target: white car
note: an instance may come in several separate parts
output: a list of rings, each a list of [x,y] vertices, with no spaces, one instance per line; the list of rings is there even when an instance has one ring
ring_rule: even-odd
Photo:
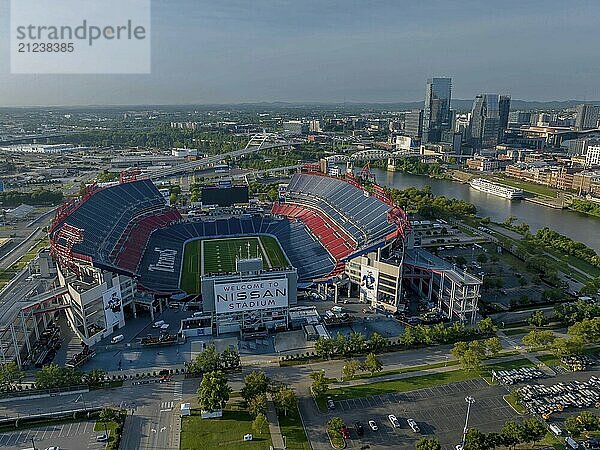
[[[420,429],[417,424],[415,420],[411,418],[407,419],[408,426],[414,431],[412,432],[419,433],[420,431]]]
[[[368,424],[372,430],[373,431],[377,431],[378,429],[378,427],[375,421],[374,420],[370,420],[369,419]]]
[[[388,418],[394,428],[400,428],[400,424],[398,420],[395,415],[391,414],[387,416],[389,417]]]
[[[59,450],[61,449],[57,446],[52,446],[54,447],[49,447],[45,449],[47,450]]]

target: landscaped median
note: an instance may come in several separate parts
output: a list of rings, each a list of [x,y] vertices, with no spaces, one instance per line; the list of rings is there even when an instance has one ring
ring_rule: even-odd
[[[518,397],[517,393],[513,391],[509,394],[508,394],[503,397],[506,402],[519,414],[525,414],[526,410],[520,403]]]

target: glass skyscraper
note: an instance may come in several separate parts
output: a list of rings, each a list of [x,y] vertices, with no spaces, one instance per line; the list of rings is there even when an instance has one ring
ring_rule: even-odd
[[[432,78],[427,80],[424,109],[423,114],[423,141],[426,143],[434,143],[440,141],[442,132],[450,127],[451,120],[450,113],[450,108],[452,84],[451,78]]]
[[[475,149],[488,148],[492,148],[496,146],[498,142],[498,138],[500,122],[500,113],[499,96],[496,94],[483,94],[476,96],[474,101],[472,111],[470,132],[471,140],[471,144]]]

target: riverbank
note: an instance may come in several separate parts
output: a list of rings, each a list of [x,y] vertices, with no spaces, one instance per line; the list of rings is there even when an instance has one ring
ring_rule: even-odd
[[[548,227],[577,241],[582,242],[597,252],[600,252],[600,233],[598,233],[598,218],[589,216],[570,210],[555,209],[539,203],[520,201],[513,201],[474,190],[467,184],[467,180],[440,180],[424,176],[414,175],[398,172],[389,172],[375,167],[372,171],[376,176],[377,182],[384,186],[401,190],[411,187],[422,189],[429,186],[433,194],[463,200],[475,204],[477,208],[477,216],[488,217],[494,222],[503,223],[509,216],[517,217],[520,221],[528,223],[532,232]]]

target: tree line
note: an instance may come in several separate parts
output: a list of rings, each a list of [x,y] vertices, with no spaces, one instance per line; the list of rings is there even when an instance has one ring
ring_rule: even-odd
[[[60,191],[54,191],[43,189],[39,189],[31,192],[12,191],[0,192],[0,204],[6,207],[15,207],[24,204],[35,205],[33,206],[42,205],[44,206],[49,205],[57,205],[63,201],[63,193]]]
[[[413,212],[427,218],[463,218],[475,216],[477,209],[474,204],[459,199],[449,198],[442,196],[437,196],[432,193],[430,186],[422,188],[411,187],[403,190],[392,188],[384,188],[390,195],[395,204],[403,208],[408,212]]]
[[[378,353],[393,348],[411,348],[439,344],[447,344],[489,335],[495,331],[495,327],[489,317],[478,322],[477,328],[471,328],[459,322],[455,322],[449,325],[441,323],[432,326],[424,325],[407,325],[403,333],[395,343],[377,333],[373,333],[368,340],[363,334],[353,332],[347,336],[340,333],[331,338],[319,338],[315,344],[315,354],[322,358],[343,357],[364,354],[370,352]]]

